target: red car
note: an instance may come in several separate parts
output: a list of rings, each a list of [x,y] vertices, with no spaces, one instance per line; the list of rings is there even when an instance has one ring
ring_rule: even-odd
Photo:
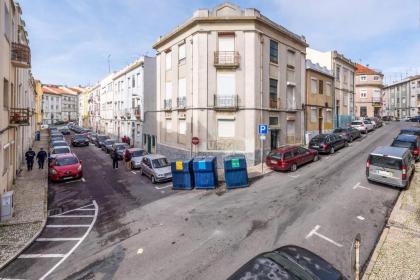
[[[275,170],[285,171],[289,170],[293,172],[297,170],[298,166],[299,166],[312,161],[317,161],[319,158],[318,152],[315,150],[309,149],[299,146],[295,146],[287,145],[275,150],[271,151],[266,158],[266,165]]]
[[[81,160],[78,159],[75,154],[69,153],[64,154],[59,154],[50,162],[48,175],[51,181],[58,181],[77,178],[81,178],[83,176]]]

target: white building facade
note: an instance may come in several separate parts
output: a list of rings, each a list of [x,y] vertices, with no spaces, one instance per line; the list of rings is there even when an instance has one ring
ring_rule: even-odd
[[[391,116],[397,118],[402,118],[411,117],[415,116],[420,115],[420,75],[412,76],[397,82],[391,84],[384,87],[384,103],[383,108],[385,116]]]

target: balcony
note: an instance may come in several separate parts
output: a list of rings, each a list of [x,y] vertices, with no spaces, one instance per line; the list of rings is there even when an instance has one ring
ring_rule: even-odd
[[[185,109],[187,105],[187,101],[185,96],[181,97],[178,97],[177,100],[177,108],[180,109]]]
[[[18,43],[12,43],[11,48],[11,61],[14,66],[20,68],[30,68],[31,66],[31,54],[29,46]]]
[[[138,120],[142,119],[141,118],[141,113],[140,106],[135,107],[133,109],[135,118]]]
[[[235,51],[215,51],[214,54],[214,63],[215,67],[222,68],[235,68],[239,67],[240,57],[239,53]]]
[[[164,102],[164,109],[165,111],[169,111],[172,110],[172,99],[165,99]]]
[[[270,97],[269,102],[269,108],[272,109],[279,109],[280,107],[280,99],[278,98]]]
[[[286,110],[287,111],[296,111],[298,110],[297,105],[295,99],[287,99]]]
[[[12,108],[9,110],[10,114],[10,125],[21,126],[28,126],[29,124],[29,108]]]
[[[221,95],[214,95],[214,105],[215,109],[224,110],[237,110],[238,108],[238,95],[225,95],[227,96]]]

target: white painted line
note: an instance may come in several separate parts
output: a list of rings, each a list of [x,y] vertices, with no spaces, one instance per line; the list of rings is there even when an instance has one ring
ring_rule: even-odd
[[[86,208],[91,206],[95,206],[93,204],[90,204],[83,206],[79,208],[73,210],[78,210]],[[95,208],[90,208],[93,210],[95,210]]]
[[[89,234],[93,227],[97,219],[99,208],[98,210],[98,206],[95,200],[93,200],[93,204],[95,207],[95,214],[91,224],[90,225],[88,229],[82,237],[68,253],[47,272],[41,277],[40,276],[40,280],[44,280],[45,279],[73,253],[83,241]]]
[[[289,177],[293,178],[297,178],[301,175],[288,175]]]
[[[25,280],[27,279],[17,278],[0,278],[0,280]]]
[[[86,182],[85,178],[82,177],[81,181],[84,182]]]
[[[333,244],[338,247],[343,247],[343,245],[339,243],[338,243],[331,239],[317,232],[320,228],[319,224],[318,226],[317,224],[312,231],[304,238],[307,239],[308,239],[314,235],[315,235]]]
[[[64,254],[22,254],[17,258],[62,258],[66,255]]]
[[[77,179],[79,180],[73,180],[65,182],[63,183],[68,184],[82,181],[82,179]]]
[[[131,173],[136,174],[138,174],[134,171],[131,171]]]
[[[139,248],[137,252],[138,256],[140,254],[143,254],[144,250],[141,248]]]
[[[85,227],[89,227],[89,225],[88,224],[84,225],[80,224],[79,225],[75,224],[71,225],[46,225],[46,227],[51,228],[70,228]]]
[[[53,215],[55,216],[50,216],[50,218],[76,218],[85,217],[89,217],[91,218],[95,216],[93,215]]]
[[[37,238],[36,241],[42,242],[55,241],[78,241],[82,238]]]
[[[362,216],[357,216],[358,219],[362,221],[366,219]]]
[[[354,187],[353,185],[353,189],[362,188],[360,189],[373,190],[367,187],[361,186],[359,181]]]
[[[172,187],[172,184],[170,184],[165,186],[159,187],[155,186],[155,189],[160,190],[167,188]]]

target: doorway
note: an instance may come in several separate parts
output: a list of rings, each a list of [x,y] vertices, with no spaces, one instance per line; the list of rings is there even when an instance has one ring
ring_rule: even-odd
[[[277,149],[278,147],[278,140],[279,130],[277,129],[271,129],[270,132],[270,146],[271,150]]]
[[[323,109],[321,107],[318,111],[318,126],[319,134],[322,134],[323,130],[323,112],[322,114]]]

